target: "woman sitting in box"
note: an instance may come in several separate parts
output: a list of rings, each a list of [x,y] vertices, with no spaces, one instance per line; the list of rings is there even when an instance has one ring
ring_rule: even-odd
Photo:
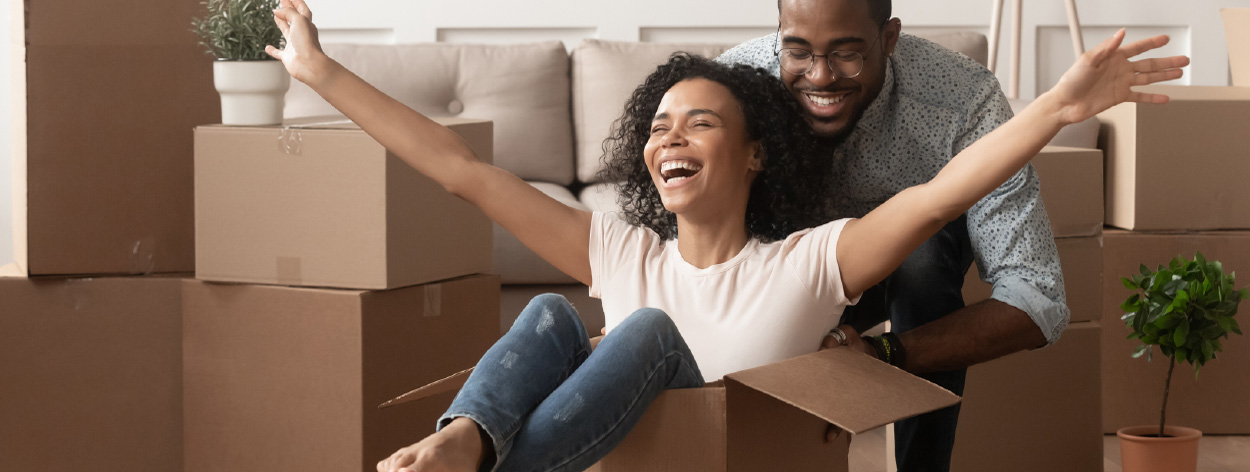
[[[505,335],[485,354],[432,435],[378,463],[378,471],[584,470],[617,446],[663,389],[699,387],[726,374],[815,351],[847,305],[895,269],[917,246],[1019,170],[1063,127],[1124,101],[1163,103],[1168,97],[1132,92],[1129,87],[1179,78],[1185,57],[1130,62],[1129,58],[1167,43],[1162,36],[1122,46],[1123,30],[1081,57],[1057,85],[1004,125],[955,157],[931,182],[905,190],[862,218],[822,223],[819,203],[829,163],[812,150],[814,142],[797,105],[779,82],[764,71],[718,65],[710,60],[678,54],[656,70],[633,94],[611,140],[607,176],[620,185],[625,220],[564,206],[505,171],[479,161],[459,136],[382,93],[323,54],[304,0],[283,0],[274,17],[287,39],[285,50],[267,49],[295,78],[307,84],[405,162],[477,207],[547,261],[590,287],[591,296],[602,297],[608,332],[594,352],[574,308],[559,295],[536,296]]]

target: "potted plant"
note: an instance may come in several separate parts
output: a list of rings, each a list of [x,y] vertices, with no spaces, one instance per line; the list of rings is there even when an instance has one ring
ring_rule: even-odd
[[[1170,360],[1158,425],[1127,427],[1117,431],[1121,446],[1122,464],[1124,472],[1165,471],[1172,472],[1195,471],[1197,467],[1198,443],[1202,433],[1196,429],[1166,425],[1166,409],[1172,374],[1177,363],[1186,362],[1193,365],[1195,378],[1204,365],[1222,351],[1221,339],[1227,339],[1230,333],[1242,334],[1235,317],[1240,300],[1250,297],[1250,291],[1234,289],[1235,273],[1225,274],[1219,262],[1206,260],[1200,252],[1192,261],[1176,257],[1165,267],[1161,265],[1154,272],[1143,264],[1138,275],[1121,279],[1125,287],[1136,292],[1121,305],[1124,320],[1131,331],[1127,338],[1142,341],[1133,354],[1134,359],[1145,355],[1150,361],[1155,345]]]
[[[266,44],[281,48],[284,37],[273,19],[280,0],[208,0],[200,3],[208,9],[205,17],[192,19],[192,31],[196,33],[209,54],[217,59],[214,65],[214,83],[221,96],[223,123],[231,125],[261,125],[281,123],[285,93],[289,86],[290,77],[280,62],[270,57],[265,51]]]

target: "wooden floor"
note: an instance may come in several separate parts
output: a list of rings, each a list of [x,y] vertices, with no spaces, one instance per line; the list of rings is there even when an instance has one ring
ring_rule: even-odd
[[[1250,472],[1250,436],[1204,436],[1200,441],[1200,452],[1198,472]],[[850,459],[850,470],[857,472],[887,471],[885,428],[878,428],[855,437],[851,444]],[[1104,472],[1121,472],[1118,438],[1114,435],[1104,436]]]

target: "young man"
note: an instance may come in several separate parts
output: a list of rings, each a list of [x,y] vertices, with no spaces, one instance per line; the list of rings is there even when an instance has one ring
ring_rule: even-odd
[[[890,16],[890,0],[779,0],[779,32],[741,44],[718,57],[720,62],[748,64],[775,72],[799,101],[817,133],[840,142],[833,156],[837,170],[831,194],[840,217],[860,217],[905,188],[928,181],[956,154],[1013,116],[996,78],[977,62],[925,40],[900,33],[901,21]],[[846,310],[841,327],[826,338],[825,347],[847,345],[888,361],[962,395],[966,367],[1021,350],[1041,347],[1056,341],[1070,320],[1061,271],[1049,222],[1039,195],[1039,181],[1032,167],[1028,166],[919,248],[894,274],[865,295],[859,306]],[[948,470],[958,415],[957,406],[896,423],[896,456],[900,471]],[[993,298],[965,308],[960,287],[972,260],[976,260],[984,278],[994,285]],[[891,320],[894,334],[862,339],[856,334],[886,319]]]

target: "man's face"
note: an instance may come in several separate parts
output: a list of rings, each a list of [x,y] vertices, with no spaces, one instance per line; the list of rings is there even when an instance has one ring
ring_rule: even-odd
[[[825,57],[815,57],[813,66],[806,74],[798,75],[781,70],[781,79],[799,101],[816,133],[824,137],[842,136],[849,132],[879,93],[883,85],[887,57],[893,51],[901,26],[897,19],[892,19],[883,28],[872,20],[867,0],[783,0],[781,4],[779,40],[781,48],[797,48],[822,56],[837,51],[855,51],[863,56],[863,67],[858,76],[851,78],[841,77],[831,71]]]

